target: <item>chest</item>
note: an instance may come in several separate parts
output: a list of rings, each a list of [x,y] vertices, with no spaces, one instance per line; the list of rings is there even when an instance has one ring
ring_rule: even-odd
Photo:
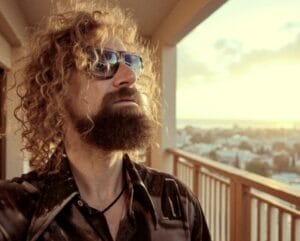
[[[37,241],[47,241],[51,240],[70,241],[68,240],[77,241],[110,241],[114,240],[119,241],[160,241],[164,240],[173,241],[189,240],[186,232],[183,228],[182,222],[178,220],[168,220],[163,218],[159,218],[157,228],[154,227],[149,214],[145,213],[141,210],[137,209],[134,210],[133,215],[126,215],[124,219],[120,222],[115,222],[112,215],[107,218],[105,216],[92,219],[85,217],[76,205],[71,205],[65,209],[58,215],[56,217],[39,237]],[[111,221],[110,225],[107,224]]]

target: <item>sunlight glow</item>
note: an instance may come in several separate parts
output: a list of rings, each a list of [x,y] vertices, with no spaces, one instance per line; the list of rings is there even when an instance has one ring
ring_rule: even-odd
[[[293,121],[300,121],[300,22],[299,17],[300,1],[285,1],[255,0],[251,1],[241,0],[232,0],[227,3],[201,24],[188,36],[178,44],[177,118],[182,119],[234,119],[257,120],[271,120],[280,122]]]

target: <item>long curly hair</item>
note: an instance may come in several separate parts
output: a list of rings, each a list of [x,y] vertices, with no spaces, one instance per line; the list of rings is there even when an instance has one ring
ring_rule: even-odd
[[[147,109],[152,120],[158,124],[159,91],[155,69],[155,48],[148,42],[138,36],[137,31],[137,26],[129,12],[122,11],[119,6],[110,6],[106,5],[99,10],[75,10],[53,15],[47,20],[46,24],[41,24],[34,29],[34,33],[28,43],[28,53],[25,58],[25,64],[22,70],[22,77],[17,86],[17,92],[21,100],[15,111],[15,115],[22,125],[22,136],[24,144],[24,150],[30,154],[30,165],[34,168],[43,167],[55,150],[57,162],[64,153],[62,142],[64,138],[63,126],[65,101],[68,96],[69,80],[71,69],[86,70],[89,64],[85,50],[88,45],[101,46],[112,37],[120,38],[129,52],[138,52],[142,56],[144,64],[144,71],[137,83],[138,87],[142,94],[146,95],[150,103]]]

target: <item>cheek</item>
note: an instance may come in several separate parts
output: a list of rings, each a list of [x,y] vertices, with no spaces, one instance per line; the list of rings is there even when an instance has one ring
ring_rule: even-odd
[[[68,102],[76,112],[80,116],[86,115],[90,115],[97,112],[101,105],[103,97],[109,86],[108,81],[98,81],[93,78],[84,75],[76,72],[72,75],[70,79],[69,94]]]
[[[102,93],[100,93],[94,89],[93,90],[92,89],[87,97],[87,101],[90,108],[90,111],[93,112],[97,111],[100,107],[102,102]]]
[[[89,106],[88,108],[91,113],[95,113],[99,110],[102,103],[103,98],[105,94],[106,92],[107,94],[107,87],[101,83],[95,83],[94,85],[90,85],[85,95],[85,104]]]

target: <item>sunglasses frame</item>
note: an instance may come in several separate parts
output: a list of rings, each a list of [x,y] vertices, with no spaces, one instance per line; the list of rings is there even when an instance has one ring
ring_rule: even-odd
[[[131,53],[126,51],[118,51],[108,48],[100,48],[102,49],[91,47],[93,46],[90,46],[86,48],[86,52],[88,55],[88,60],[90,64],[89,68],[92,75],[94,75],[97,79],[102,80],[107,80],[113,78],[117,72],[121,63],[125,64],[134,72],[137,79],[142,75],[143,69],[144,67],[142,57],[136,54]],[[108,59],[106,62],[103,61],[105,53],[114,54],[116,57],[116,63],[112,64],[110,64]],[[97,66],[98,64],[102,65],[106,70],[101,73],[97,73]],[[127,61],[126,63],[126,56],[129,56],[130,58],[135,57],[133,58],[137,60],[140,60],[135,62],[131,63]],[[138,63],[139,67],[135,69],[134,64]]]

